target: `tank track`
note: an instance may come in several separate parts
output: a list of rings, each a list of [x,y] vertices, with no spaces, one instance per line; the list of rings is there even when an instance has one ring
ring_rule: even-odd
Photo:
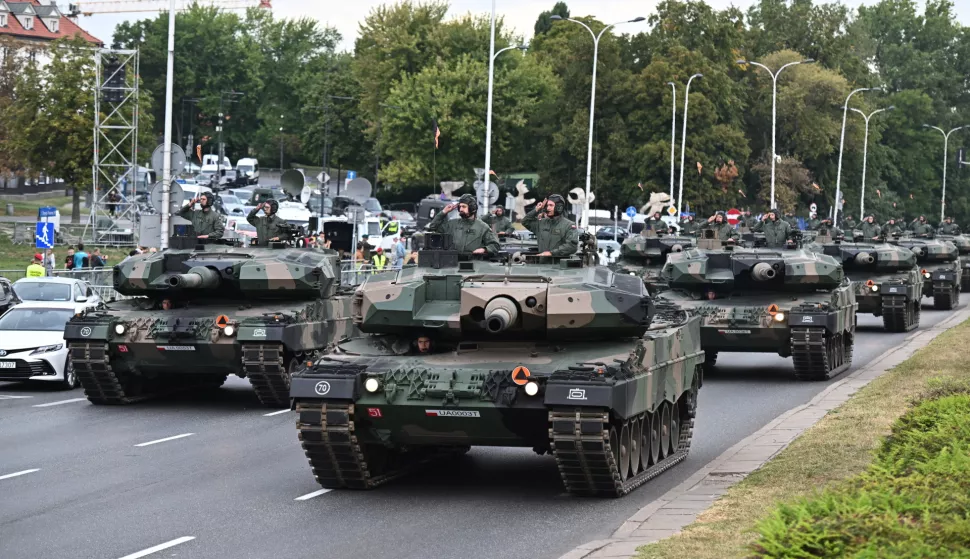
[[[565,488],[571,494],[587,496],[623,496],[687,458],[695,422],[691,412],[696,400],[697,383],[675,404],[669,407],[680,419],[679,428],[670,430],[678,442],[674,452],[668,451],[652,464],[651,451],[640,446],[647,436],[635,441],[627,451],[630,457],[623,457],[620,442],[623,432],[629,429],[634,433],[650,424],[654,416],[663,414],[664,407],[629,418],[618,425],[611,421],[609,409],[557,408],[549,411],[550,443]]]
[[[902,295],[884,295],[881,300],[882,316],[885,330],[889,332],[904,332],[912,330],[919,326],[920,318],[920,303],[907,300],[906,296]]]
[[[970,291],[970,268],[963,268],[961,276],[961,290],[966,291]]]
[[[333,489],[371,489],[409,473],[419,466],[434,460],[467,452],[470,447],[419,447],[406,451],[389,448],[380,444],[361,444],[356,435],[355,404],[348,402],[298,401],[296,406],[299,437],[315,478],[322,487]]]
[[[845,334],[840,333],[829,336],[824,328],[793,328],[791,336],[791,352],[793,361],[795,377],[800,380],[825,380],[833,377],[847,370],[851,365],[852,361],[854,341],[850,337],[848,345],[843,342]]]
[[[933,290],[934,308],[938,310],[950,310],[959,305],[960,295],[960,291],[957,284],[949,285],[941,283],[934,283]]]
[[[253,387],[258,398],[264,406],[281,408],[290,406],[290,375],[286,368],[284,360],[284,349],[282,344],[244,344],[241,349],[243,371]]]

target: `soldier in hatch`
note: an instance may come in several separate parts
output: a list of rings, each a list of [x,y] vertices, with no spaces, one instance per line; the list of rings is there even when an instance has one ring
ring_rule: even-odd
[[[565,200],[561,195],[553,194],[536,205],[534,209],[526,214],[522,221],[522,225],[537,236],[539,256],[551,256],[566,257],[574,255],[578,248],[578,231],[575,225],[564,216],[565,208]]]
[[[247,221],[257,229],[257,241],[260,246],[266,246],[269,241],[276,241],[289,238],[289,230],[286,222],[277,215],[279,205],[275,198],[256,206],[247,216]],[[260,217],[256,215],[262,209],[264,212],[264,216]]]
[[[851,231],[857,228],[857,224],[853,217],[850,215],[844,215],[842,221],[843,225],[845,229]]]
[[[891,217],[882,227],[882,232],[885,236],[890,237],[901,235],[903,233],[903,229],[896,221],[896,219]]]
[[[865,240],[877,240],[881,233],[881,227],[874,220],[874,216],[871,214],[865,217],[864,221],[860,224],[859,229],[861,230],[862,236]]]
[[[952,217],[947,216],[944,221],[940,224],[939,229],[939,234],[952,235],[960,235],[960,227],[953,221]]]
[[[698,228],[693,215],[689,215],[685,220],[681,222],[681,227],[680,232],[682,235],[691,236],[695,235]]]
[[[820,221],[817,217],[817,214],[813,212],[810,214],[809,219],[806,224],[806,228],[809,230],[817,230],[820,225]]]
[[[191,199],[188,204],[179,211],[177,215],[192,222],[196,234],[199,239],[219,239],[223,238],[225,223],[222,215],[212,209],[212,205],[214,202],[214,195],[205,191],[199,197]],[[192,209],[197,202],[201,205],[201,209],[197,210]]]
[[[460,252],[467,253],[496,255],[500,250],[498,239],[486,223],[477,218],[478,204],[476,198],[469,194],[465,194],[455,203],[448,204],[427,226],[427,231],[450,235],[454,248]],[[451,220],[447,218],[448,214],[457,208],[461,219]]]
[[[515,230],[510,219],[505,214],[503,206],[499,205],[496,205],[491,215],[484,217],[482,221],[486,223],[496,235],[513,235]]]
[[[826,217],[820,220],[817,230],[819,236],[827,236],[834,239],[844,237],[843,231],[839,228],[833,225],[831,218]]]
[[[933,229],[931,225],[927,222],[925,216],[920,216],[912,225],[912,232],[914,236],[918,236],[925,237],[929,236],[933,234]]]
[[[706,230],[713,230],[717,239],[726,242],[734,242],[738,241],[740,237],[736,230],[726,221],[724,212],[717,212],[715,215],[710,217],[707,222],[702,228]]]
[[[771,209],[757,225],[752,230],[756,232],[765,232],[766,247],[771,248],[785,248],[787,239],[790,233],[793,228],[788,221],[781,219],[778,209]]]

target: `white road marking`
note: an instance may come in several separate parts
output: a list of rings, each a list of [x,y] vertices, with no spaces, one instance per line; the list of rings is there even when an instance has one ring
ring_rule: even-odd
[[[285,410],[281,410],[273,412],[262,414],[267,417],[272,416],[283,414],[292,411],[289,409],[283,409]]]
[[[175,546],[195,539],[195,537],[188,536],[184,536],[146,549],[123,557],[120,559],[138,559]]]
[[[32,398],[33,396],[10,395],[4,395],[0,394],[0,400],[17,399],[23,399]]]
[[[37,405],[33,405],[32,407],[39,408],[55,406],[71,403],[79,402],[83,401],[87,401],[87,398],[74,398],[70,399],[52,402]]]
[[[30,470],[25,470],[13,473],[0,476],[0,480],[2,480],[19,476],[35,472],[40,471],[40,469],[28,469]]]
[[[321,489],[294,499],[296,501],[303,501],[308,500],[313,498],[327,493],[331,491],[331,489]]]
[[[194,435],[194,433],[187,433],[156,440],[138,444],[134,445],[136,447],[143,447],[178,439],[188,437]]]

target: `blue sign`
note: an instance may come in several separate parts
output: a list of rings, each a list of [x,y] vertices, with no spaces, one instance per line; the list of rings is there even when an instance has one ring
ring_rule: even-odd
[[[625,212],[628,217],[633,218],[637,213],[637,211],[635,207],[631,206],[627,208]]]
[[[48,206],[44,207],[40,207],[38,210],[38,218],[41,219],[45,218],[56,217],[57,213],[57,208],[52,206]]]
[[[53,222],[38,222],[36,225],[35,237],[36,241],[36,248],[44,249],[53,248],[55,239],[55,228]]]
[[[357,174],[356,171],[350,170],[347,171],[346,179],[349,180],[353,180],[357,178]]]

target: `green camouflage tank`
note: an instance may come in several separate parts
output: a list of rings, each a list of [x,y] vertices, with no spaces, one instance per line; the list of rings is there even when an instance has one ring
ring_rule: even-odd
[[[933,297],[935,308],[939,310],[949,310],[958,306],[960,297],[962,272],[959,251],[953,242],[936,238],[916,237],[891,238],[889,242],[910,249],[916,256],[920,271],[925,280],[923,286],[923,297]]]
[[[695,246],[697,241],[694,237],[667,235],[659,236],[650,230],[647,235],[639,234],[630,236],[621,244],[620,256],[613,268],[621,273],[637,275],[643,279],[653,294],[667,288],[666,284],[660,280],[660,272],[667,259],[667,254],[680,252]]]
[[[793,250],[736,247],[707,248],[708,240],[700,240],[698,248],[670,255],[662,271],[662,278],[668,282],[671,289],[660,295],[680,307],[693,310],[702,315],[701,341],[707,357],[706,366],[712,368],[719,352],[765,352],[793,358],[795,378],[805,380],[826,379],[847,370],[851,364],[854,340],[856,303],[854,292],[838,260],[800,248]]]
[[[885,329],[891,332],[909,331],[919,326],[924,279],[917,265],[915,253],[903,247],[884,243],[851,243],[832,241],[830,237],[818,237],[819,243],[809,245],[810,250],[833,257],[841,263],[847,277],[852,281],[859,312],[882,316]]]
[[[526,447],[554,457],[567,490],[578,495],[623,495],[685,458],[689,449],[704,356],[699,343],[700,319],[668,305],[655,308],[641,279],[599,267],[585,267],[580,258],[560,259],[527,256],[522,264],[461,260],[451,251],[423,250],[419,256],[420,267],[370,276],[354,295],[354,324],[363,335],[340,344],[333,352],[294,374],[291,393],[298,416],[298,434],[317,482],[327,488],[370,489],[439,457],[463,452],[473,445]]]
[[[934,238],[938,240],[952,242],[957,248],[960,256],[961,278],[961,291],[966,290],[970,290],[970,238],[962,234],[960,235],[938,235]]]
[[[351,294],[339,295],[340,281],[339,255],[334,251],[297,248],[240,248],[210,243],[193,249],[173,250],[135,256],[113,267],[114,290],[130,298],[109,303],[105,309],[75,317],[64,329],[73,365],[89,400],[96,404],[125,404],[170,391],[196,387],[220,386],[230,374],[249,378],[262,404],[285,408],[289,403],[289,377],[298,364],[315,358],[337,340],[350,336]]]

